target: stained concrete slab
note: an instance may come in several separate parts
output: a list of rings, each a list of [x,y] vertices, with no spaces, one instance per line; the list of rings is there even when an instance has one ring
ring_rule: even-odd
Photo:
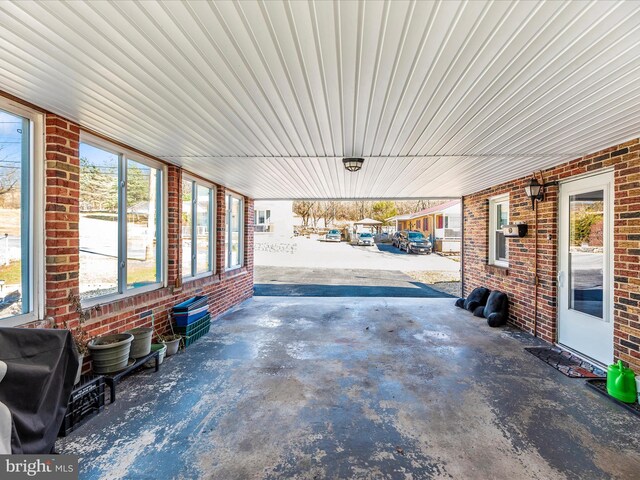
[[[159,373],[144,372],[121,382],[118,401],[93,420],[57,443],[59,452],[80,454],[81,479],[212,479],[339,478],[378,479],[469,478],[477,479],[638,478],[640,467],[640,420],[588,389],[582,380],[567,378],[522,349],[542,342],[514,329],[490,329],[486,323],[452,306],[451,299],[296,298],[260,297],[248,301],[212,324],[211,332],[184,353],[167,359]]]

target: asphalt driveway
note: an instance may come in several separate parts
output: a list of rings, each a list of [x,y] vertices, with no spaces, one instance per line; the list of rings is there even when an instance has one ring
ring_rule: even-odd
[[[389,244],[378,243],[374,246],[356,246],[345,242],[335,243],[327,242],[314,238],[280,238],[256,236],[255,263],[255,296],[329,297],[389,297],[420,298],[450,297],[459,291],[459,276],[460,264],[455,260],[434,254],[428,255],[408,254]],[[446,285],[436,283],[439,275],[445,279]]]
[[[434,298],[451,296],[416,280],[403,272],[386,270],[301,268],[262,266],[255,266],[254,295],[259,296],[330,297],[375,297]]]
[[[460,272],[460,263],[451,259],[434,254],[428,255],[408,254],[389,244],[380,243],[373,246],[357,246],[344,242],[337,243],[327,242],[318,239],[301,237],[281,239],[256,235],[254,258],[254,264],[258,266],[286,267],[301,268],[353,269],[403,271],[437,271]],[[288,246],[284,251],[269,251],[269,246]]]

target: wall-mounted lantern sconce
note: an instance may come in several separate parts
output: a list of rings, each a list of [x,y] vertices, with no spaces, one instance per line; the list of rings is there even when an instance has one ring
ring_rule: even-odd
[[[544,193],[546,187],[551,186],[558,185],[557,181],[541,184],[537,180],[534,176],[525,188],[525,192],[527,196],[531,199],[532,205],[532,210],[535,210],[535,201],[544,201]]]
[[[352,158],[343,158],[342,161],[346,170],[350,172],[355,172],[360,170],[361,169],[364,162],[364,158],[356,158],[350,157]]]

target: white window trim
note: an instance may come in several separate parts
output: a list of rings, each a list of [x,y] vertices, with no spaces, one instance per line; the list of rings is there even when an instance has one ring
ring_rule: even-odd
[[[181,276],[183,284],[189,282],[199,279],[209,277],[216,274],[216,230],[217,194],[216,186],[212,183],[203,181],[187,174],[183,174],[182,181],[195,182],[195,184],[211,189],[212,200],[210,206],[210,237],[209,241],[211,264],[211,269],[205,272],[193,274],[194,271],[192,259],[192,266],[191,275],[185,275],[184,271]],[[197,218],[192,218],[192,226],[196,224]],[[192,252],[193,250],[193,239],[192,237]],[[182,243],[180,247],[182,254]],[[193,217],[193,209],[192,211],[192,216]]]
[[[161,276],[161,281],[141,287],[133,288],[126,288],[126,277],[124,280],[125,289],[121,292],[113,293],[81,300],[82,307],[86,308],[97,305],[110,303],[167,287],[168,255],[167,256],[168,235],[167,220],[168,216],[168,204],[167,200],[168,184],[167,166],[163,163],[89,133],[82,131],[80,135],[80,143],[85,143],[95,147],[109,151],[116,155],[123,155],[125,164],[128,159],[143,164],[161,171],[162,189],[160,203],[160,210],[162,217],[161,231],[159,237],[162,244],[160,250],[162,256],[160,263],[162,269]],[[120,244],[123,240],[126,244],[126,217],[125,215],[124,228],[119,219],[119,250],[124,246]],[[118,284],[120,289],[120,275],[122,270],[118,269]],[[119,197],[123,194],[119,187],[118,192]],[[126,267],[123,274],[126,276]]]
[[[244,250],[245,246],[244,231],[245,215],[244,211],[245,205],[245,200],[243,196],[227,191],[225,194],[225,247],[225,271],[231,271],[239,269],[244,266]],[[231,202],[229,202],[229,207],[227,207],[227,197],[238,198],[240,202],[239,211],[240,216],[239,235],[239,243],[238,247],[239,261],[238,265],[230,266],[231,260]]]
[[[0,319],[0,327],[9,327],[21,325],[43,318],[45,314],[44,305],[44,217],[45,213],[44,196],[44,115],[15,101],[0,97],[0,108],[8,112],[30,120],[30,173],[29,186],[30,190],[29,221],[30,226],[29,237],[30,262],[29,269],[29,300],[31,309],[28,313]]]
[[[254,212],[254,225],[267,225],[271,224],[270,218],[271,219],[270,213],[269,215],[266,214],[272,210],[270,209],[259,209]],[[259,217],[259,212],[264,212],[264,217],[265,221],[261,223],[257,221]]]
[[[495,258],[495,233],[497,230],[497,225],[496,208],[498,204],[503,203],[509,204],[511,196],[507,193],[491,197],[489,200],[489,230],[488,234],[489,254],[489,264],[500,267],[509,268],[509,261],[500,260]],[[506,244],[507,260],[509,257],[509,246],[507,240]],[[511,213],[509,205],[509,217]]]

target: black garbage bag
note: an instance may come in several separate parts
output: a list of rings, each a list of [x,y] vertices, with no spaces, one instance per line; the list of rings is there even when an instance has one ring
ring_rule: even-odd
[[[475,309],[481,306],[484,307],[491,292],[488,288],[482,287],[476,287],[471,293],[467,299],[460,298],[455,301],[455,306],[465,309],[473,313]]]
[[[16,328],[0,328],[0,360],[7,364],[6,376],[0,383],[0,401],[8,407],[12,418],[12,431],[11,446],[13,454],[48,454],[52,451],[68,405],[79,363],[75,346],[69,330]]]

